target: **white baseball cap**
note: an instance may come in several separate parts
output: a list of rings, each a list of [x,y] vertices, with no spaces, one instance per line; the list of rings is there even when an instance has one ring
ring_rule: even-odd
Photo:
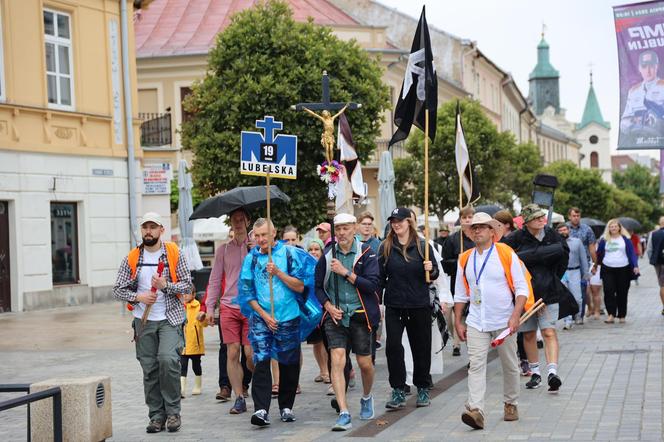
[[[158,225],[163,227],[163,223],[159,214],[154,212],[148,212],[143,215],[143,216],[140,223],[141,226],[146,223],[148,222],[152,222]]]

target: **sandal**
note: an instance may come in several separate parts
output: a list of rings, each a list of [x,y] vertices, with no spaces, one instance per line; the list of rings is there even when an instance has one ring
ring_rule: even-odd
[[[614,320],[612,319],[609,320],[609,319],[605,320],[604,319],[604,323],[609,324],[613,324],[614,322]]]
[[[324,379],[322,375],[319,375],[314,378],[314,382],[319,383],[324,381]]]
[[[273,384],[272,386],[272,390],[271,392],[272,396],[278,396],[279,392],[279,384]]]
[[[322,376],[323,378],[323,382],[326,384],[331,384],[331,379],[329,375],[324,375]]]

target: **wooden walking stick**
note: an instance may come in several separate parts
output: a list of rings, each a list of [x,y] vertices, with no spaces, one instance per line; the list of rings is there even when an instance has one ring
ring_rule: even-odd
[[[519,322],[519,327],[524,323],[539,310],[545,306],[541,298],[534,303],[532,307],[521,315]],[[491,343],[491,347],[494,348],[502,344],[506,338],[510,336],[512,333],[509,327],[508,327],[495,338]]]
[[[144,327],[146,323],[153,304],[149,304],[151,305],[147,305],[142,316],[141,322]],[[161,278],[165,265],[163,261],[159,261],[157,269],[157,276]],[[157,289],[154,285],[151,288],[151,292],[156,294]]]
[[[270,199],[271,195],[270,188],[270,175],[269,170],[266,175],[266,181],[267,203],[267,211],[268,229],[272,228],[271,227]],[[269,290],[270,294],[271,316],[274,320],[275,317],[274,308],[274,303],[273,282],[272,275],[271,273],[268,274]],[[272,251],[271,238],[268,242],[268,263],[272,263]]]

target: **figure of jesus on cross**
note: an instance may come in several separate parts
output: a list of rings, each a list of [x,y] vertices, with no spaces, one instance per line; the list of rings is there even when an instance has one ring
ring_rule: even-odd
[[[302,107],[304,111],[317,118],[323,122],[323,131],[321,137],[321,144],[325,150],[326,161],[330,164],[334,158],[334,148],[335,144],[334,131],[334,120],[346,110],[349,104],[346,104],[338,113],[331,117],[329,110],[323,110],[320,116],[306,107]]]
[[[323,124],[323,131],[321,135],[321,144],[325,151],[325,155],[326,161],[330,164],[334,159],[334,148],[335,144],[334,131],[334,120],[340,115],[348,109],[354,110],[360,108],[362,104],[354,103],[330,102],[329,79],[327,72],[323,70],[322,83],[322,101],[319,103],[300,103],[290,107],[295,110],[303,110],[320,120]],[[341,110],[333,116],[330,111],[339,109]],[[314,112],[316,110],[322,110],[320,115]]]

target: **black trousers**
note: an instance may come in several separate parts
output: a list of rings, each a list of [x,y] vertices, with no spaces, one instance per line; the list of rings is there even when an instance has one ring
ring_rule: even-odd
[[[223,342],[223,338],[220,321],[217,322],[220,342],[220,346],[218,358],[219,372],[219,378],[218,383],[220,388],[225,386],[232,389],[228,376],[227,367],[227,347]],[[250,385],[252,378],[252,372],[247,367],[246,363],[247,359],[244,350],[244,346],[241,346],[241,363],[243,371],[243,386],[247,387]]]
[[[292,409],[296,394],[297,386],[299,382],[300,368],[301,347],[298,345],[296,349],[290,350],[298,354],[287,358],[289,360],[297,359],[297,363],[286,365],[279,362],[279,390],[278,399],[279,409],[288,408]],[[263,409],[269,412],[271,400],[271,387],[272,383],[271,368],[271,358],[255,363],[255,366],[252,382],[252,395],[255,411]]]
[[[202,374],[201,359],[201,355],[181,355],[181,376],[186,377],[188,370],[188,361],[191,360],[192,362],[192,367],[193,371],[196,376],[201,376]]]
[[[517,353],[519,357],[520,360],[526,360],[528,359],[526,353],[523,338],[523,333],[518,331],[517,336]]]
[[[627,311],[627,299],[633,270],[629,265],[624,267],[615,268],[602,265],[600,272],[603,285],[605,306],[608,314],[618,318],[625,318]]]
[[[404,389],[406,384],[406,370],[404,358],[404,350],[402,344],[402,337],[404,328],[407,332],[413,357],[413,384],[420,389],[430,387],[431,379],[430,373],[432,332],[431,323],[431,311],[430,307],[414,308],[394,308],[387,306],[385,310],[386,340],[386,353],[388,368],[390,387]]]

